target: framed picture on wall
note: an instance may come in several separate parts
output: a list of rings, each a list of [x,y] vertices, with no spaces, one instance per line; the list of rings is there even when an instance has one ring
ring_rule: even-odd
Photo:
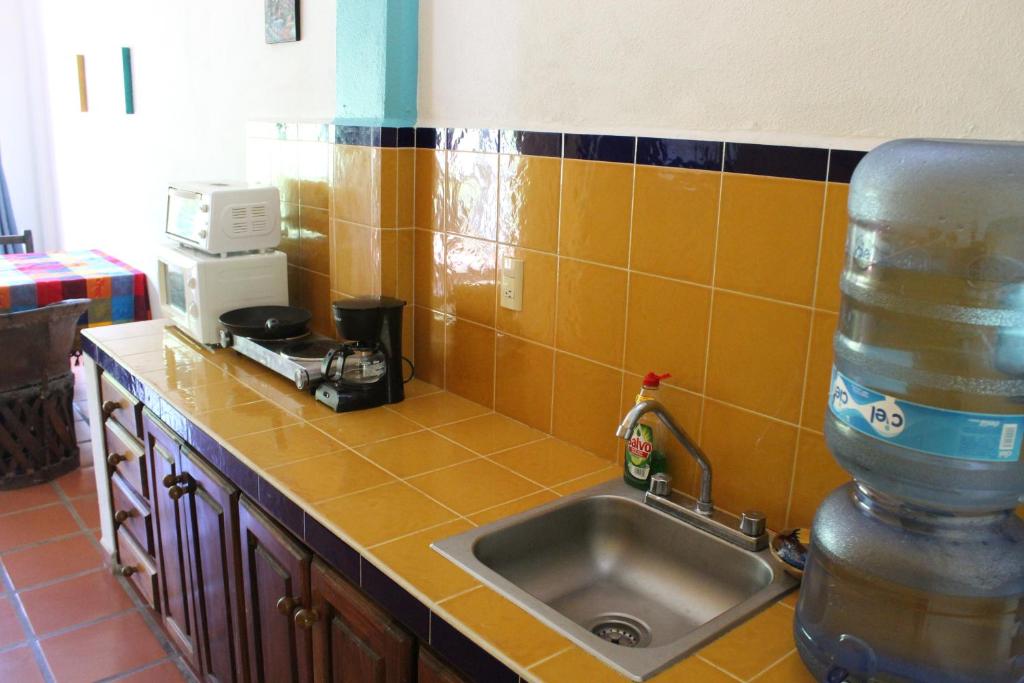
[[[272,44],[298,41],[300,37],[299,30],[299,0],[265,0],[265,40],[266,44]]]

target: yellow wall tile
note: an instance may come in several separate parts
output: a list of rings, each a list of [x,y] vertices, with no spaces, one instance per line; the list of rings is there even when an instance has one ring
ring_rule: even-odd
[[[380,269],[379,273],[380,283],[380,293],[385,296],[396,297],[397,279],[397,230],[389,229],[378,230],[380,241]]]
[[[417,378],[439,386],[444,386],[444,340],[445,316],[441,313],[417,306],[414,309],[414,342],[413,346]]]
[[[395,295],[411,305],[414,300],[414,261],[415,253],[414,249],[415,231],[411,229],[396,230],[396,282]]]
[[[723,180],[717,254],[716,285],[724,288],[810,306],[812,300],[824,195],[824,183],[726,173]]]
[[[535,428],[547,431],[551,429],[551,404],[553,357],[552,349],[499,333],[497,339],[496,398],[495,409]]]
[[[619,405],[622,377],[622,372],[562,353],[558,353],[555,362],[553,428],[553,435],[588,450],[599,456],[614,461],[618,450],[619,440],[613,435],[619,419]]]
[[[497,155],[462,152],[452,152],[448,157],[446,203],[446,231],[495,241],[497,233],[497,193],[498,159]]]
[[[415,153],[415,199],[414,208],[415,226],[419,228],[438,231],[444,231],[445,192],[446,178],[446,161],[445,152],[418,148]]]
[[[553,252],[557,249],[561,159],[520,155],[501,155],[499,171],[499,192],[498,241],[531,249]]]
[[[812,325],[803,411],[801,426],[817,431],[824,431],[824,421],[831,389],[830,385],[833,356],[833,338],[837,322],[837,314],[815,311],[812,320]]]
[[[299,146],[297,142],[277,141],[272,141],[271,160],[272,182],[278,187],[282,202],[300,204],[299,177]]]
[[[299,252],[301,231],[300,222],[300,205],[282,202],[280,206],[281,216],[281,239],[278,249],[286,254],[289,265],[297,266],[300,262],[300,256]]]
[[[847,184],[827,183],[825,208],[815,306],[827,310],[837,312],[839,308],[840,296],[839,282],[845,254],[845,244],[848,226],[848,212],[847,208],[849,189]]]
[[[837,487],[851,479],[850,475],[840,467],[828,449],[823,436],[806,430],[800,430],[800,441],[797,451],[791,503],[786,527],[810,527],[817,508],[828,494]]]
[[[560,254],[617,266],[626,266],[629,237],[633,173],[633,165],[574,160],[564,160],[563,172],[559,248]]]
[[[798,421],[811,318],[810,310],[764,300],[719,291],[714,297],[711,322],[706,395],[794,423]]]
[[[496,329],[548,345],[553,344],[555,323],[555,304],[557,265],[557,256],[501,245],[498,250],[497,277],[499,281],[503,258],[510,257],[523,259],[523,306],[521,311],[515,311],[498,306],[496,313]]]
[[[331,271],[333,288],[352,296],[377,295],[381,294],[381,230],[349,222],[334,221],[334,244],[333,262]]]
[[[650,371],[673,374],[665,383],[684,387],[694,391],[702,391],[711,289],[634,273],[630,277],[630,284],[627,314],[625,365],[627,371],[643,375]]]
[[[439,233],[417,229],[414,236],[415,300],[417,305],[440,311],[444,309],[445,263],[445,236]]]
[[[398,158],[399,150],[394,148],[383,148],[378,151],[376,156],[377,166],[376,176],[378,189],[379,203],[377,212],[379,216],[379,225],[383,228],[394,228],[398,226],[399,181],[398,177],[399,165]]]
[[[352,145],[334,145],[333,199],[334,203],[334,217],[339,220],[362,225],[371,225],[374,212],[371,202],[373,179],[373,149],[368,147]]]
[[[397,155],[396,188],[396,220],[397,226],[406,228],[414,226],[414,208],[415,150],[411,148],[400,148]]]
[[[495,333],[493,329],[456,319],[446,327],[445,356],[445,386],[447,390],[486,406],[493,407]]]
[[[758,509],[766,514],[769,527],[776,530],[781,529],[785,523],[798,429],[712,400],[705,400],[701,445],[715,472],[713,496],[715,504],[736,513],[749,509]]]
[[[304,206],[325,209],[329,209],[330,188],[329,184],[330,170],[330,144],[319,142],[297,142],[299,157],[300,192],[299,203]]]
[[[329,336],[334,337],[336,332],[334,327],[330,305],[332,300],[330,281],[329,276],[299,268],[301,307],[306,308],[312,315],[310,327],[313,331]]]
[[[611,365],[621,365],[624,340],[627,271],[568,259],[562,259],[559,266],[557,319],[556,326],[556,347]]]
[[[645,272],[707,284],[711,283],[721,173],[715,172],[645,166],[637,166],[630,262],[631,268]]]
[[[496,243],[488,241],[455,235],[448,235],[446,239],[446,251],[445,284],[447,296],[447,310],[454,315],[488,326],[494,326],[496,298],[495,265],[496,255]]]
[[[299,211],[300,223],[299,252],[298,265],[302,267],[325,275],[330,273],[330,248],[329,231],[330,223],[329,212],[325,209],[320,209],[302,206]]]

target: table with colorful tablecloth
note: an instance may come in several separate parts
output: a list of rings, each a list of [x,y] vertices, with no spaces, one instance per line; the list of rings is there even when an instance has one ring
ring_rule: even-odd
[[[67,299],[86,298],[91,300],[87,312],[78,320],[78,328],[91,327],[151,319],[146,274],[96,249],[79,251],[0,255],[0,313],[9,313],[32,309]]]

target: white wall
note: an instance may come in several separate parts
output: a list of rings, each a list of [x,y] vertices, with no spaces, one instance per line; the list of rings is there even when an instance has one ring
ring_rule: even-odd
[[[333,118],[334,105],[335,0],[302,0],[300,42],[266,46],[263,34],[263,3],[253,0],[178,0],[163,2],[121,0],[99,3],[76,0],[15,0],[39,4],[47,66],[63,249],[101,248],[147,272],[154,276],[154,246],[161,240],[167,184],[174,180],[230,178],[245,179],[245,121],[262,118],[288,120]],[[135,115],[124,115],[121,46],[131,47],[134,75]],[[90,112],[79,113],[75,54],[85,54]]]
[[[19,231],[32,230],[36,249],[41,250],[58,242],[57,204],[50,189],[53,183],[47,93],[36,5],[22,0],[0,0],[0,85],[0,151],[16,223]]]
[[[556,0],[421,0],[419,114],[422,124],[512,127],[587,132],[626,132],[801,144],[830,144],[868,148],[879,139],[923,135],[1024,140],[1024,7],[1019,0]]]

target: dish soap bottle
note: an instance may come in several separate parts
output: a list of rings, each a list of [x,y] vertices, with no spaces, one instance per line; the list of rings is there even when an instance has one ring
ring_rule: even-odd
[[[626,442],[624,457],[624,479],[626,483],[643,490],[647,490],[651,474],[665,472],[666,462],[664,451],[667,435],[665,428],[657,416],[648,413],[639,420]],[[635,405],[645,401],[657,399],[661,380],[672,376],[668,374],[660,375],[650,371],[643,379],[641,390],[635,399]]]

